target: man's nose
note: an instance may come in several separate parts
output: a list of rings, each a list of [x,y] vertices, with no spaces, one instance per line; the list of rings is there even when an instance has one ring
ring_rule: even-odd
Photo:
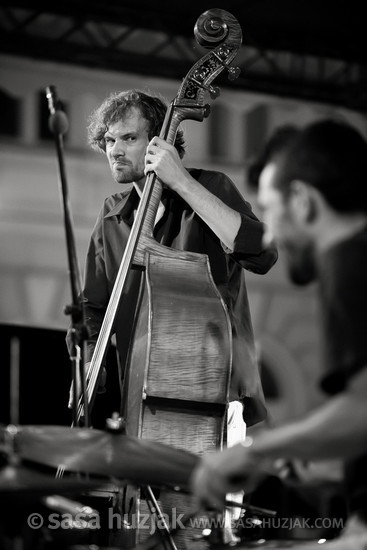
[[[125,155],[125,148],[123,143],[122,140],[115,140],[112,150],[112,154],[114,157],[118,156]]]

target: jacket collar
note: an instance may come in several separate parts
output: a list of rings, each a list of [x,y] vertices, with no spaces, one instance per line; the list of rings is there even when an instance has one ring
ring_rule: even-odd
[[[121,198],[111,210],[105,215],[105,219],[116,217],[119,222],[123,220],[130,225],[132,225],[134,217],[134,213],[139,203],[140,198],[133,184],[129,184],[127,189],[126,187],[123,193],[121,193]]]

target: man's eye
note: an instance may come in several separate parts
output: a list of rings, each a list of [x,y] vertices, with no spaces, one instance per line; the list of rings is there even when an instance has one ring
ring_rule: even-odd
[[[105,137],[105,142],[106,144],[110,144],[113,143],[113,139],[108,137]]]

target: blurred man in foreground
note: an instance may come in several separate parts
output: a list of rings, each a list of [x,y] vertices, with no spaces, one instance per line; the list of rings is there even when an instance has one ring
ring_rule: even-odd
[[[204,456],[192,477],[193,492],[202,505],[221,506],[227,493],[242,489],[252,491],[263,476],[272,471],[277,458],[310,460],[342,458],[345,465],[345,489],[350,512],[347,526],[339,538],[325,544],[324,548],[359,550],[367,548],[367,350],[367,144],[356,130],[344,123],[331,120],[323,120],[312,124],[301,130],[294,129],[282,143],[273,138],[266,148],[258,174],[258,199],[267,229],[263,241],[269,243],[275,240],[287,263],[290,278],[295,284],[304,285],[316,280],[319,284],[323,329],[325,371],[319,384],[329,397],[324,404],[300,419],[261,434],[221,453]],[[310,543],[301,548],[319,548],[318,544]]]

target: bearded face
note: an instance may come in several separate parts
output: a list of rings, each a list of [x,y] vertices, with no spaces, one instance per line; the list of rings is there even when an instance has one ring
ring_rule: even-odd
[[[269,164],[264,168],[259,181],[258,200],[265,226],[264,233],[264,242],[268,244],[274,241],[279,250],[280,257],[284,257],[290,279],[297,285],[305,285],[313,281],[316,276],[316,257],[314,244],[307,223],[297,207],[297,202],[294,198],[287,196],[275,185],[276,179],[276,164]]]
[[[291,239],[287,239],[280,243],[280,248],[284,253],[288,274],[291,281],[298,285],[307,285],[316,279],[316,264],[314,246],[309,242],[294,242],[293,238]]]

